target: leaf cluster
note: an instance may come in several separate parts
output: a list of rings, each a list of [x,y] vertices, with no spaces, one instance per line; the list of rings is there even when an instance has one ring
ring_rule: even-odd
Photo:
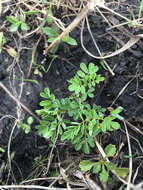
[[[28,25],[25,23],[25,19],[24,15],[19,15],[19,18],[17,18],[13,16],[8,16],[6,17],[7,19],[11,24],[10,28],[10,32],[14,32],[18,31],[19,27],[20,27],[22,31],[26,31],[30,29]]]
[[[123,110],[120,107],[116,109],[111,111],[109,115],[105,118],[105,111],[107,110],[95,104],[92,105],[88,104],[87,98],[94,98],[95,86],[104,80],[105,78],[96,73],[98,72],[98,67],[91,63],[87,66],[83,63],[80,64],[80,69],[74,77],[69,80],[69,86],[68,88],[71,93],[69,97],[61,99],[60,100],[55,98],[54,94],[51,93],[49,88],[45,88],[43,93],[39,94],[46,100],[41,101],[40,105],[44,108],[36,111],[42,118],[40,125],[36,126],[38,133],[44,137],[52,141],[56,138],[57,132],[60,136],[62,141],[71,141],[75,145],[75,149],[79,151],[82,147],[86,154],[90,154],[90,148],[93,148],[95,146],[94,139],[95,136],[102,132],[110,131],[119,129],[120,125],[116,122],[114,120],[119,117],[119,113]]]
[[[56,40],[58,36],[59,36],[61,32],[59,27],[53,22],[53,17],[52,19],[53,15],[52,9],[50,6],[48,10],[48,15],[49,15],[47,19],[43,21],[41,29],[42,29],[43,33],[47,35],[48,37],[48,42],[51,43]],[[69,36],[65,36],[62,38],[62,42],[64,42],[70,45],[75,46],[77,45],[77,43],[75,39]],[[51,53],[56,53],[57,49],[58,51],[59,44],[57,44],[53,49],[52,47]],[[45,26],[45,25],[47,22],[49,26]]]
[[[30,131],[31,129],[31,127],[30,127],[34,120],[33,117],[30,116],[27,120],[27,124],[22,122],[21,120],[17,125],[18,128],[22,128],[27,135]]]
[[[105,149],[106,156],[107,157],[104,159],[99,160],[101,161],[96,162],[92,162],[88,160],[84,160],[80,162],[80,167],[83,172],[86,172],[91,170],[92,168],[92,172],[95,174],[99,174],[99,177],[101,181],[106,182],[109,180],[109,172],[114,170],[117,174],[120,177],[125,178],[127,175],[129,171],[129,169],[127,168],[121,168],[115,167],[117,166],[113,163],[105,160],[107,159],[106,158],[107,158],[112,157],[116,154],[116,149],[115,145],[110,144],[108,145],[107,145]]]

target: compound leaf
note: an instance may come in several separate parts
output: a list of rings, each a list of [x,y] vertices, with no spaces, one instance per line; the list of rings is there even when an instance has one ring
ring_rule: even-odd
[[[91,74],[95,73],[99,70],[98,67],[99,66],[96,66],[92,63],[90,63],[88,67],[89,69],[89,73]]]
[[[80,67],[85,73],[88,73],[88,69],[86,65],[83,63],[82,64],[81,62]]]

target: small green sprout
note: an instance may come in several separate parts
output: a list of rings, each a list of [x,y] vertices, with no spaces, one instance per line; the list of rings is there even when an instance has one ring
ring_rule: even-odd
[[[6,17],[7,19],[11,24],[10,28],[10,32],[14,32],[18,31],[19,27],[20,27],[22,31],[26,31],[30,29],[29,27],[25,22],[25,17],[22,15],[20,15],[19,18],[15,18],[14,16],[8,16]]]
[[[19,122],[17,126],[18,128],[22,128],[27,135],[30,131],[31,129],[31,127],[30,127],[34,120],[33,121],[33,117],[29,116],[31,117],[28,117],[27,122],[27,124],[26,124],[21,121]]]

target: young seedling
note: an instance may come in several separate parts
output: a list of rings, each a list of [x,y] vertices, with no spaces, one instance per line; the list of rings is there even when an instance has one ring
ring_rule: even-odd
[[[42,27],[41,28],[44,34],[46,34],[48,37],[48,42],[51,43],[56,40],[56,39],[60,34],[61,32],[59,27],[54,23],[52,18],[53,16],[52,8],[50,7],[49,6],[48,15],[49,15],[47,19],[43,21]],[[62,42],[65,42],[69,44],[69,45],[76,46],[77,44],[76,40],[69,36],[65,36],[62,38]],[[49,52],[54,53],[56,53],[57,49],[58,51],[59,44],[58,44]],[[43,26],[47,23],[50,26]]]
[[[54,94],[51,93],[49,88],[45,88],[43,93],[39,94],[46,100],[40,102],[40,105],[44,108],[35,112],[42,117],[41,125],[36,126],[39,134],[48,139],[50,139],[53,143],[58,133],[60,136],[62,141],[70,141],[74,144],[77,151],[83,147],[84,152],[89,155],[90,151],[90,148],[94,148],[95,144],[94,143],[94,137],[100,133],[104,133],[107,131],[111,131],[116,130],[120,128],[120,124],[114,120],[117,118],[122,120],[122,117],[118,114],[122,111],[121,107],[111,111],[108,116],[105,109],[95,104],[91,106],[88,102],[88,99],[94,98],[94,94],[96,90],[96,86],[105,79],[98,73],[99,68],[92,63],[89,64],[88,67],[84,63],[80,63],[80,68],[81,68],[73,78],[68,81],[70,84],[68,88],[71,93],[70,97],[60,99],[56,99]]]
[[[34,120],[33,121],[33,117],[30,116],[27,120],[27,124],[26,124],[21,121],[19,122],[17,126],[18,128],[22,128],[27,135],[30,131],[31,129],[30,125],[31,126]]]
[[[51,26],[53,27],[42,27],[42,29],[43,33],[47,35],[48,37],[48,42],[51,43],[59,36],[60,32],[59,28],[55,25]],[[77,45],[77,44],[76,40],[69,36],[65,36],[64,38],[63,36],[62,42],[64,42],[68,43],[68,44],[73,46]],[[52,53],[56,53],[57,49],[58,51],[59,44],[57,45],[52,49]]]
[[[6,17],[7,19],[11,24],[10,28],[10,32],[14,32],[18,31],[19,27],[20,27],[22,31],[26,31],[30,29],[28,25],[25,23],[25,19],[24,15],[20,15],[19,18],[15,18],[14,16],[8,16]]]
[[[110,144],[108,145],[107,145],[105,149],[106,157],[105,159],[101,159],[100,161],[96,162],[92,162],[88,160],[81,161],[80,164],[81,171],[86,172],[90,171],[92,168],[92,172],[95,174],[98,174],[101,181],[106,182],[108,182],[109,178],[109,175],[110,171],[115,171],[119,177],[125,178],[129,172],[129,169],[127,168],[120,168],[116,166],[117,165],[111,162],[107,162],[106,159],[106,158],[110,158],[114,157],[114,156],[116,153],[116,149],[115,145]]]

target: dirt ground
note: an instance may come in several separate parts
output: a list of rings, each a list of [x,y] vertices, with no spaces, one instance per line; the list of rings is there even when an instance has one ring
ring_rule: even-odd
[[[34,75],[34,66],[29,78],[38,82],[21,81],[22,77],[26,79],[32,56],[32,50],[40,36],[34,35],[22,40],[15,34],[11,33],[5,29],[5,34],[8,39],[6,45],[10,47],[17,48],[22,47],[17,60],[15,60],[8,54],[6,50],[2,50],[0,57],[0,80],[9,90],[15,97],[19,98],[21,102],[33,112],[40,108],[39,104],[41,100],[40,94],[47,85],[55,95],[59,98],[68,96],[67,85],[67,80],[73,76],[79,68],[81,62],[87,63],[92,62],[100,67],[100,71],[105,77],[105,82],[97,89],[97,93],[94,102],[106,108],[111,106],[115,108],[121,105],[124,109],[121,115],[133,125],[128,127],[133,157],[133,167],[132,176],[137,172],[134,182],[136,185],[143,180],[143,156],[143,103],[143,49],[142,40],[123,53],[106,60],[108,64],[115,74],[113,77],[110,72],[102,67],[100,60],[90,57],[82,48],[80,40],[80,28],[76,28],[71,32],[71,36],[77,40],[79,46],[70,46],[66,44],[61,44],[57,53],[59,57],[54,61],[47,73],[41,70],[41,75]],[[48,163],[46,159],[49,155],[51,148],[51,143],[38,135],[34,127],[37,123],[36,119],[30,133],[26,135],[22,130],[14,126],[14,118],[23,117],[25,123],[29,115],[27,112],[17,105],[15,101],[0,87],[0,146],[7,151],[4,153],[0,153],[0,185],[17,183],[18,184],[27,179],[45,177],[51,172],[59,169],[58,164],[60,160],[62,167],[67,166],[75,160],[92,157],[95,153],[95,149],[89,156],[85,156],[82,152],[76,152],[70,143],[64,144],[58,141],[55,149],[53,153],[53,157],[49,172],[44,171]],[[107,25],[100,15],[97,13],[96,17],[91,14],[88,18],[92,32],[101,51],[107,53],[113,52],[119,44],[114,40],[112,35],[106,31]],[[121,148],[118,155],[117,161],[120,166],[129,167],[128,148],[128,143],[123,123],[121,123],[121,130],[108,134],[104,137],[101,137],[103,147],[109,143],[115,144],[118,150]],[[119,13],[127,16],[131,13],[128,11],[134,11],[134,15],[138,13],[139,1],[126,1],[117,7],[117,4],[111,4],[110,7],[116,8]],[[43,55],[44,45],[44,41],[42,38],[36,52],[35,63],[39,64],[45,59],[45,68],[48,68],[51,58]],[[86,26],[84,27],[84,44],[87,49],[95,55],[99,55],[94,45],[91,37]],[[9,165],[8,167],[8,144],[10,140],[11,173],[8,178]],[[127,43],[127,36],[123,35],[121,31],[113,30],[112,34],[115,34]],[[135,29],[127,27],[130,32],[134,34],[142,33],[142,29]],[[49,185],[52,181],[44,181],[35,183],[36,184],[45,185]],[[0,25],[4,22],[5,17],[10,12],[6,12],[0,19]],[[120,184],[116,182],[114,188],[110,184],[109,189],[118,189]],[[56,182],[58,187],[65,187],[65,183]],[[35,162],[40,158],[46,160],[43,162]],[[68,24],[71,20],[65,19]],[[105,15],[110,16],[106,11]],[[13,131],[11,139],[9,137]]]

